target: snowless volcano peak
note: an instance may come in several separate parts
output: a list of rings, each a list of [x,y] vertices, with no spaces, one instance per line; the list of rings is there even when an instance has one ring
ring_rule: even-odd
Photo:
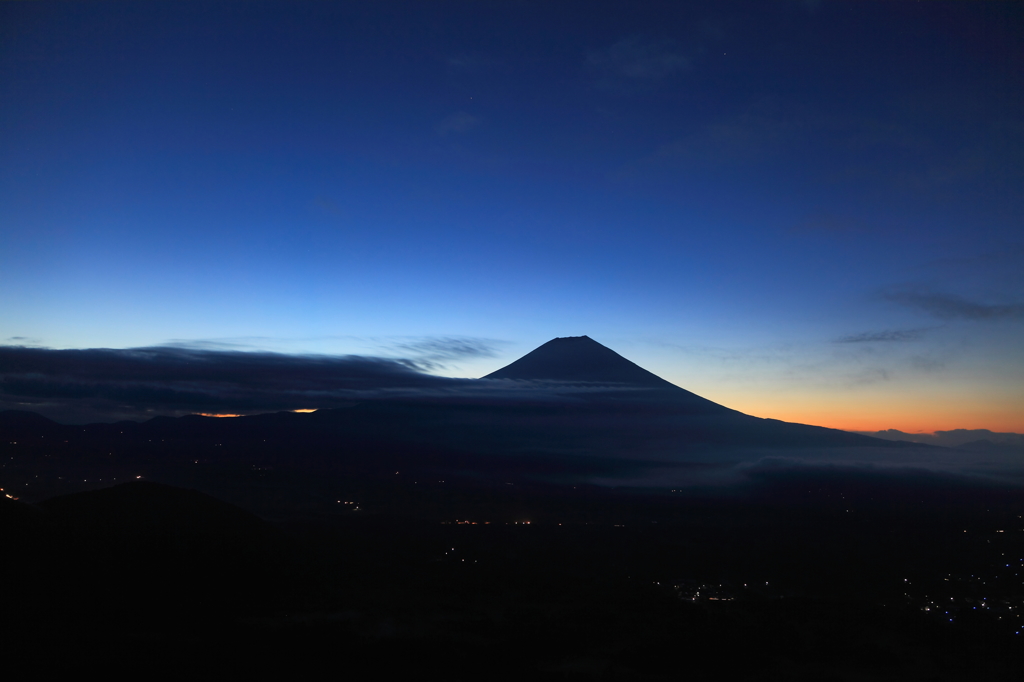
[[[491,379],[542,380],[550,381],[604,383],[622,384],[654,388],[677,388],[672,384],[642,368],[587,336],[555,338],[508,365],[483,378]]]
[[[741,414],[690,392],[655,375],[587,336],[555,338],[508,365],[484,377],[484,379],[508,379],[524,381],[541,381],[559,383],[586,383],[598,385],[615,385],[622,388],[639,389],[617,394],[621,398],[644,402],[651,401],[696,415],[728,414],[733,415]]]

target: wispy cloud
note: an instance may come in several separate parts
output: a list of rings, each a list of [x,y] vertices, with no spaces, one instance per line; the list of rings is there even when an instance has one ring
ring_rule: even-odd
[[[204,351],[235,351],[279,353],[292,357],[311,356],[368,356],[398,359],[404,363],[410,363],[418,368],[431,371],[444,367],[446,362],[496,356],[498,348],[507,343],[500,340],[462,336],[392,336],[372,337],[349,335],[326,335],[314,337],[276,337],[258,336],[205,339],[171,339],[157,347]]]
[[[975,321],[1005,319],[1024,319],[1024,303],[1000,304],[991,304],[973,301],[954,295],[923,291],[889,291],[882,294],[884,299],[904,306],[922,311],[940,319],[958,319]]]
[[[1024,243],[1002,243],[996,250],[972,254],[968,253],[939,259],[923,264],[922,269],[924,276],[939,281],[954,282],[981,290],[1002,292],[1005,300],[1021,300],[1024,296]]]
[[[253,351],[260,349],[250,341],[240,340],[195,339],[172,339],[158,347],[165,348],[198,351]]]
[[[851,373],[847,377],[847,385],[854,386],[862,386],[871,385],[892,380],[893,374],[892,370],[884,367],[867,367]]]
[[[411,354],[409,360],[419,368],[427,371],[443,368],[449,363],[469,359],[495,357],[497,353],[497,347],[501,342],[492,340],[467,337],[426,337],[417,339],[404,340],[393,343],[393,348],[407,354]]]
[[[344,212],[332,199],[322,196],[317,196],[314,202],[317,208],[335,217],[344,217]]]
[[[806,135],[811,131],[818,132],[822,124],[815,115],[798,105],[773,98],[765,98],[738,113],[714,121],[690,131],[683,136],[665,143],[652,152],[626,165],[621,172],[624,177],[676,169],[700,168],[702,172],[709,168],[717,168],[763,162],[786,152],[801,135]]]
[[[891,330],[876,332],[867,332],[841,337],[835,340],[835,343],[864,343],[887,342],[902,342],[918,340],[922,337],[924,330],[918,329],[912,329],[908,330]]]
[[[606,89],[633,89],[638,86],[649,87],[691,67],[691,60],[683,54],[680,48],[672,41],[650,39],[639,36],[630,36],[622,39],[605,49],[589,52],[586,58],[587,63],[595,70],[598,85]]]
[[[449,72],[464,74],[475,74],[480,73],[488,69],[491,65],[491,60],[484,56],[465,53],[461,53],[447,57],[445,62]]]
[[[463,111],[459,111],[448,116],[443,119],[435,126],[435,130],[439,135],[444,136],[455,133],[464,133],[480,125],[480,118]]]
[[[858,221],[847,217],[828,212],[819,212],[806,216],[801,220],[790,227],[788,232],[792,234],[828,234],[833,235],[860,234],[868,231],[865,225]]]
[[[1011,270],[1019,275],[1024,267],[1024,243],[1012,242],[1003,244],[996,250],[967,255],[960,255],[938,259],[927,264],[931,267],[947,272],[952,269],[958,272],[973,272],[980,268],[987,270],[994,268]]]

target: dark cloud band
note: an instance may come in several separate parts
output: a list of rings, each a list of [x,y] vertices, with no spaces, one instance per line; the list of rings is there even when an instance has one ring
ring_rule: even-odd
[[[28,408],[35,404],[71,404],[97,412],[191,411],[292,409],[329,406],[369,392],[442,390],[465,382],[423,374],[413,361],[359,356],[288,355],[258,352],[219,351],[173,347],[69,350],[0,346],[0,406]]]
[[[923,335],[923,330],[889,330],[878,332],[868,332],[845,336],[835,340],[836,343],[861,343],[884,342],[901,342],[918,340]]]
[[[889,292],[883,295],[885,299],[908,307],[918,309],[941,319],[985,320],[1007,319],[1024,319],[1024,304],[986,304],[968,300],[957,296],[928,292]]]
[[[59,421],[76,422],[147,418],[158,414],[175,415],[191,413],[249,413],[285,410],[335,407],[357,401],[403,398],[498,400],[503,401],[559,401],[586,394],[623,390],[621,386],[575,382],[480,380],[449,378],[424,373],[446,361],[471,356],[489,356],[492,347],[483,341],[462,339],[414,340],[394,346],[406,350],[411,358],[387,358],[367,356],[294,355],[169,346],[145,348],[60,350],[0,345],[0,409],[35,410]]]

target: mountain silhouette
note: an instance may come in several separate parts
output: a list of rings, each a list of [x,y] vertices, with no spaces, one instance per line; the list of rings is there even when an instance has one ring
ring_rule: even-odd
[[[678,407],[685,406],[689,412],[709,414],[737,413],[730,409],[696,395],[657,376],[589,337],[585,335],[576,337],[556,337],[510,364],[482,378],[556,384],[586,384],[610,389],[593,395],[606,399],[613,397],[660,402]]]

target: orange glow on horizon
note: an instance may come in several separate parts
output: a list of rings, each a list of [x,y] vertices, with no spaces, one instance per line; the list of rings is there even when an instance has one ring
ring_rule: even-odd
[[[298,413],[312,413],[317,411],[317,409],[295,409],[290,411]]]
[[[823,403],[813,405],[759,406],[739,410],[754,416],[849,431],[872,432],[893,429],[909,434],[933,434],[938,431],[985,429],[995,432],[1024,433],[1024,423],[1020,412],[1004,409],[970,409],[965,406],[957,406],[950,409],[941,409],[936,406],[895,406],[852,404],[847,405]]]
[[[930,386],[919,386],[898,392],[882,387],[875,390],[837,391],[827,389],[804,391],[737,391],[730,394],[719,394],[709,399],[752,416],[850,431],[873,432],[894,429],[909,434],[932,434],[938,431],[985,429],[998,433],[1024,433],[1024,395],[1017,389],[984,391],[955,387],[945,390],[937,390]]]
[[[966,430],[980,430],[985,429],[997,433],[1024,433],[1024,425],[998,419],[969,417],[965,418],[950,417],[945,419],[937,419],[931,414],[924,415],[910,413],[898,414],[894,413],[884,416],[863,416],[835,414],[823,411],[795,411],[768,415],[757,414],[753,416],[766,417],[783,421],[818,426],[846,431],[867,432],[874,432],[892,429],[908,434],[932,435],[939,431]]]

